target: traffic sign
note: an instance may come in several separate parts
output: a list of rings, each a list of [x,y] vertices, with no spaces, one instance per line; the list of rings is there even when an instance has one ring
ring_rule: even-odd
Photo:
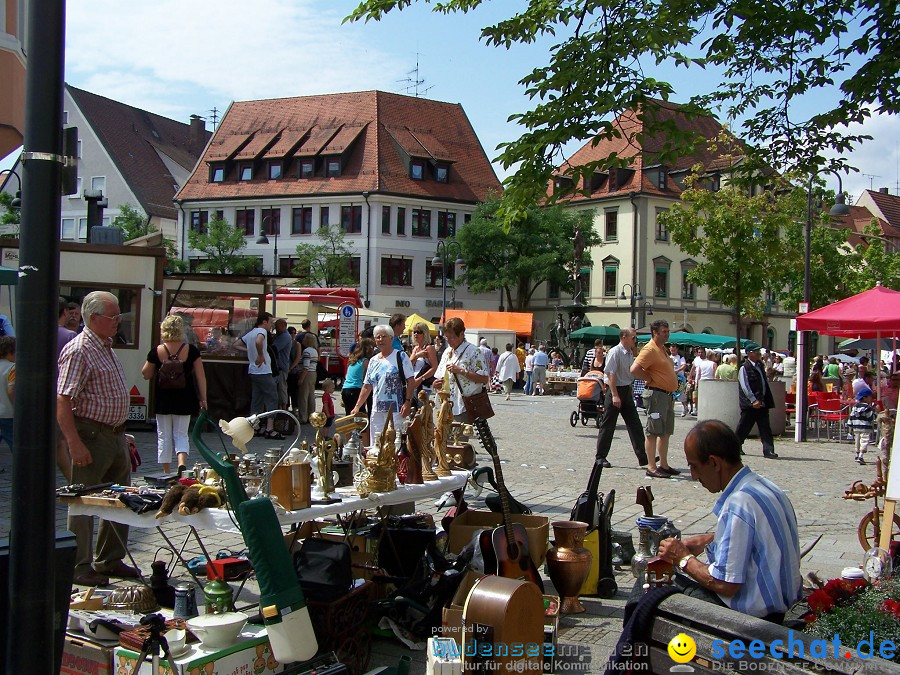
[[[356,340],[358,316],[356,308],[353,304],[347,303],[342,303],[338,309],[338,318],[339,322],[336,348],[339,355],[346,358],[349,355],[351,347]]]

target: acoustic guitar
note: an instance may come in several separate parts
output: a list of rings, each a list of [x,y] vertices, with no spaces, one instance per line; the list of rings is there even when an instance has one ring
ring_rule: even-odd
[[[509,497],[504,481],[497,447],[486,419],[478,418],[473,423],[484,450],[492,457],[503,519],[501,527],[483,531],[479,539],[479,546],[484,560],[486,573],[513,579],[520,579],[533,582],[544,592],[543,582],[529,554],[527,534],[523,524],[511,523]]]

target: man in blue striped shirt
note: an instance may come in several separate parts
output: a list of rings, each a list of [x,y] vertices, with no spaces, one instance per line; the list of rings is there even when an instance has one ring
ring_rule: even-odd
[[[659,555],[674,564],[690,579],[679,583],[688,594],[723,604],[737,611],[780,623],[785,613],[800,597],[801,587],[799,544],[796,516],[788,498],[778,486],[741,465],[740,441],[730,427],[717,420],[698,422],[685,439],[685,454],[693,477],[712,493],[723,492],[712,509],[718,519],[715,532],[682,540],[668,539],[660,544]],[[703,563],[696,557],[705,550],[708,562]]]

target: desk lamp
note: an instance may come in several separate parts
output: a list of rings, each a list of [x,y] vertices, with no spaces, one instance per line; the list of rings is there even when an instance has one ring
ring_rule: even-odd
[[[273,654],[279,662],[305,661],[311,659],[319,649],[311,622],[307,605],[287,548],[283,541],[281,527],[271,501],[261,490],[257,498],[249,499],[233,464],[227,461],[227,453],[220,454],[210,449],[202,439],[202,431],[209,421],[208,412],[202,409],[191,433],[192,441],[204,459],[222,478],[259,582],[261,612],[268,634]],[[247,418],[237,418],[221,425],[224,431],[233,438],[234,446],[246,453],[246,442],[253,438],[252,422],[281,411],[272,411]]]

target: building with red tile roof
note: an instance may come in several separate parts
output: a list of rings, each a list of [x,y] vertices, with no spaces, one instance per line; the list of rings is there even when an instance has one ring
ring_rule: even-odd
[[[657,101],[653,112],[658,120],[675,126],[680,132],[693,133],[698,140],[692,152],[665,163],[659,160],[666,143],[662,135],[645,134],[642,119],[633,111],[625,112],[614,121],[619,137],[589,141],[561,165],[548,188],[548,195],[562,187],[573,187],[570,170],[614,155],[628,160],[626,167],[594,172],[589,178],[579,178],[574,192],[560,199],[566,208],[591,210],[603,243],[591,250],[592,273],[585,276],[583,286],[589,289],[583,301],[592,308],[587,315],[592,324],[642,327],[661,317],[672,326],[683,326],[687,331],[731,335],[734,331],[732,310],[687,280],[687,273],[698,263],[675,246],[657,216],[679,201],[688,175],[697,163],[704,168],[700,183],[715,190],[728,181],[728,174],[743,161],[743,144],[712,116],[687,116],[679,105]],[[746,335],[767,347],[786,348],[788,344],[789,310],[774,304],[762,320],[745,319]],[[569,304],[548,288],[542,299],[540,288],[535,294],[535,303],[547,303],[537,314],[548,332],[558,305]]]
[[[61,198],[60,238],[67,241],[87,241],[87,204],[83,197],[85,190],[101,191],[108,204],[103,213],[103,224],[108,225],[119,214],[121,205],[127,204],[144,213],[150,226],[174,242],[176,235],[177,212],[173,200],[178,189],[187,179],[211,136],[201,118],[193,115],[188,125],[66,84],[64,92],[63,125],[78,128],[77,154],[78,164],[78,183],[75,192]]]
[[[353,252],[352,266],[367,307],[387,312],[403,311],[433,318],[441,314],[441,273],[430,265],[439,241],[467,222],[477,204],[502,187],[470,122],[461,105],[379,91],[358,92],[236,102],[229,107],[197,166],[175,199],[181,214],[179,246],[194,269],[202,260],[202,254],[189,248],[187,230],[200,228],[217,215],[246,231],[246,255],[259,258],[262,271],[289,277],[296,263],[296,245],[320,242],[315,232],[321,224],[340,225]],[[457,306],[496,310],[497,299],[475,296],[462,287],[456,293]],[[256,243],[264,231],[270,244]]]

